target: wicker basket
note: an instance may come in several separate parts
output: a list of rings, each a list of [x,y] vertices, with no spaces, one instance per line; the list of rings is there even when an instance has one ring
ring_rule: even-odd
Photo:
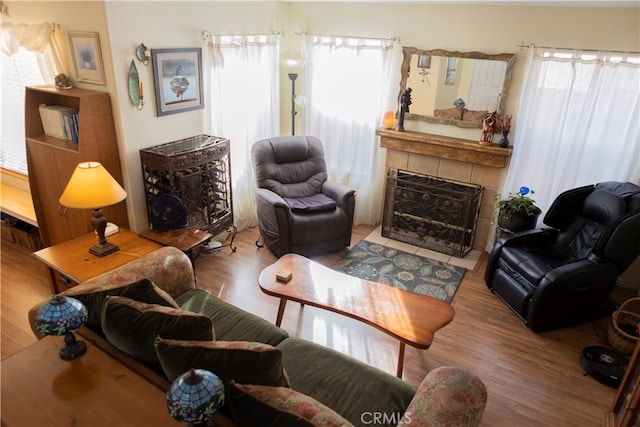
[[[623,303],[618,310],[613,313],[608,328],[608,339],[611,346],[619,352],[626,355],[630,355],[633,351],[638,340],[638,336],[628,332],[640,328],[640,297],[635,297],[628,300]]]

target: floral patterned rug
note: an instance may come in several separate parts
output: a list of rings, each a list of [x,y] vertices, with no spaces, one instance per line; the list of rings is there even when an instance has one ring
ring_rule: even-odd
[[[379,282],[401,289],[433,297],[451,303],[466,271],[465,268],[434,260],[363,240],[355,245],[333,265],[332,269],[357,277]]]

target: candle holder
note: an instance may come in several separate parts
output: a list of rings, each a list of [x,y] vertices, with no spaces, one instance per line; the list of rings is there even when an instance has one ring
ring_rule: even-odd
[[[148,66],[150,62],[151,55],[150,50],[143,44],[145,43],[141,43],[136,49],[136,56],[139,61],[143,63],[143,65]]]
[[[145,102],[144,101],[144,96],[141,94],[139,98],[139,101],[137,105],[136,104],[136,109],[141,111],[142,110],[143,110]]]

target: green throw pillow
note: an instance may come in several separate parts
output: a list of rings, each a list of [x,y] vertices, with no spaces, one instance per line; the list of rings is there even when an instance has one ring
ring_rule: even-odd
[[[156,304],[171,307],[180,308],[171,296],[156,285],[150,279],[142,279],[127,285],[106,289],[100,286],[87,287],[87,286],[78,287],[82,292],[74,291],[74,288],[64,294],[80,300],[84,304],[88,311],[88,319],[85,325],[97,332],[101,332],[101,316],[104,300],[111,295],[121,296],[150,304]]]
[[[210,318],[215,326],[217,339],[224,341],[238,341],[257,342],[276,346],[288,337],[287,332],[268,321],[258,316],[226,302],[202,289],[192,289],[175,298],[182,309],[206,315]]]
[[[271,345],[252,342],[200,341],[172,340],[158,337],[155,343],[157,356],[165,374],[170,381],[174,381],[177,377],[193,368],[205,369],[217,375],[227,387],[231,380],[245,384],[253,384],[290,387],[282,362],[282,352]]]
[[[117,348],[125,353],[150,365],[155,368],[161,368],[155,350],[154,342],[157,335],[173,339],[199,340],[203,341],[215,339],[212,322],[207,316],[178,309],[154,304],[149,304],[118,296],[108,296],[103,304],[102,317],[102,329],[108,341]]]
[[[320,426],[324,427],[351,426],[353,425],[333,410],[310,397],[289,388],[254,385],[242,385],[232,381],[226,392],[228,402],[235,422],[241,426],[259,426],[263,427],[276,426]]]

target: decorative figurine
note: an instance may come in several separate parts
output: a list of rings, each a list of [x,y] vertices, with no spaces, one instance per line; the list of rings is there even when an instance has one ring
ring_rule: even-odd
[[[411,96],[412,88],[407,88],[403,93],[401,97],[400,104],[400,114],[398,124],[397,131],[404,132],[404,119],[405,113],[409,112],[409,107],[412,103]]]
[[[508,135],[510,131],[512,115],[502,116],[499,120],[499,129],[502,133],[502,138],[499,142],[499,145],[504,148],[508,147],[509,145]]]
[[[495,112],[485,114],[483,121],[482,128],[482,132],[480,142],[479,140],[480,145],[491,145],[493,141],[496,124],[497,120],[496,119],[497,113]]]
[[[72,84],[71,79],[63,73],[59,73],[61,74],[56,75],[54,79],[55,81],[55,87],[59,89],[69,89],[73,87]]]

